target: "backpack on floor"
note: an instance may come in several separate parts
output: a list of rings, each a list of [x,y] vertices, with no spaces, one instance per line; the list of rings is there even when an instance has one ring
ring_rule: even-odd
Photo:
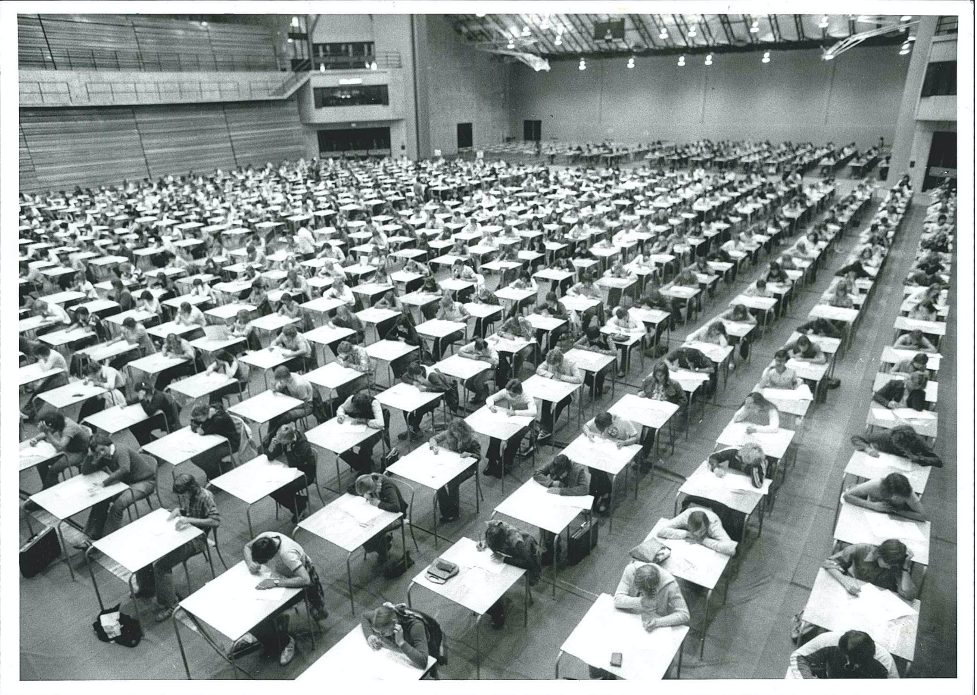
[[[414,565],[414,561],[408,549],[404,554],[399,557],[395,556],[388,559],[381,570],[383,577],[387,579],[393,579],[401,577],[409,569]]]

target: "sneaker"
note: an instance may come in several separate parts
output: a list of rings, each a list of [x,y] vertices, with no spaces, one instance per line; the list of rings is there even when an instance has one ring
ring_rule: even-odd
[[[454,514],[452,515],[442,515],[440,518],[440,522],[445,523],[450,523],[458,520],[460,516],[459,514]]]
[[[155,612],[154,617],[157,623],[163,622],[171,617],[174,609],[172,608],[161,607]]]
[[[409,432],[405,431],[400,433],[397,436],[398,440],[399,440],[403,441],[407,439],[409,435]]]
[[[39,511],[41,508],[37,503],[29,499],[24,502],[22,507],[25,512],[32,512]]]
[[[296,647],[294,638],[290,636],[288,644],[286,645],[279,658],[279,662],[281,666],[286,666],[295,658],[295,649]]]

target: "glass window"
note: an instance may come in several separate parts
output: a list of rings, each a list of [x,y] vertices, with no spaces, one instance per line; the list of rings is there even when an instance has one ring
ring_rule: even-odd
[[[388,85],[358,85],[356,86],[347,86],[314,88],[314,100],[316,108],[323,108],[343,106],[376,105],[389,105]]]
[[[326,69],[368,69],[375,58],[374,42],[355,42],[353,43],[321,43],[313,45],[313,50],[315,62],[315,69],[319,69],[321,65]]]
[[[922,90],[921,97],[957,95],[956,75],[957,61],[940,61],[931,63],[927,67]]]
[[[937,35],[941,35],[954,34],[958,33],[958,17],[954,15],[949,16],[941,16],[939,17],[935,33]]]

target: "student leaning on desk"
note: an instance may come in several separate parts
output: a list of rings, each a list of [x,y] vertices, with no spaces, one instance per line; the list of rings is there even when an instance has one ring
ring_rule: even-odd
[[[267,531],[245,545],[243,550],[244,560],[250,572],[256,576],[264,565],[274,576],[263,578],[257,583],[256,588],[262,590],[279,587],[303,589],[310,606],[313,618],[317,621],[324,620],[329,616],[324,606],[323,590],[313,562],[300,545],[286,535]],[[261,643],[268,655],[278,653],[280,664],[284,666],[291,662],[295,654],[295,640],[288,632],[288,615],[277,615],[268,618],[252,629],[250,634]]]
[[[869,544],[853,544],[826,559],[823,564],[829,575],[841,584],[849,594],[856,596],[861,592],[861,586],[857,580],[875,585],[880,588],[894,592],[907,601],[912,601],[916,596],[917,588],[910,575],[913,553],[903,542],[896,539],[888,539],[876,546]]]
[[[136,572],[137,587],[135,597],[148,597],[155,593],[157,606],[154,618],[160,623],[170,617],[179,600],[174,587],[172,572],[174,567],[207,550],[207,535],[220,525],[220,515],[212,493],[202,488],[193,476],[184,473],[175,478],[172,491],[178,496],[179,506],[171,510],[167,520],[176,520],[177,531],[190,527],[200,528],[204,533],[164,556],[151,565]]]
[[[878,457],[879,453],[885,453],[903,457],[921,466],[943,467],[943,462],[911,426],[907,424],[870,434],[856,435],[852,436],[851,441],[856,450],[861,451],[873,457]]]
[[[642,624],[646,631],[650,632],[656,628],[687,625],[690,621],[690,613],[682,592],[673,576],[656,564],[642,564],[632,561],[625,569],[614,595],[614,606],[619,610],[641,613]],[[614,676],[599,668],[590,667],[590,678],[613,680]]]
[[[803,679],[868,679],[899,678],[898,672],[891,655],[881,647],[877,645],[866,632],[850,630],[844,633],[836,632],[826,632],[811,640],[791,654],[788,678]]]
[[[913,490],[908,479],[900,473],[890,473],[884,477],[864,482],[848,489],[843,496],[844,502],[881,513],[893,515],[917,521],[925,521],[926,517],[921,502]]]

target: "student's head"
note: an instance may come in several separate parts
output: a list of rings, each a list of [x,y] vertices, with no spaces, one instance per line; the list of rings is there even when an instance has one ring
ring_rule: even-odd
[[[85,375],[90,376],[96,376],[100,374],[102,369],[102,365],[98,362],[92,361],[85,366],[84,371]]]
[[[556,477],[562,477],[568,473],[571,467],[571,461],[566,455],[560,454],[553,458],[552,465],[553,470]]]
[[[149,302],[153,300],[153,294],[147,290],[144,290],[140,295],[140,299]]]
[[[448,426],[447,431],[456,441],[464,443],[470,442],[474,437],[474,432],[470,425],[462,418],[455,418]]]
[[[250,314],[248,310],[242,309],[237,312],[235,317],[235,321],[240,324],[247,324],[250,319]]]
[[[192,283],[193,288],[201,288],[203,285],[203,281],[199,278],[195,278]]]
[[[907,477],[899,473],[891,473],[882,478],[881,483],[881,491],[886,498],[893,502],[899,502],[908,500],[914,493],[911,485]]]
[[[517,397],[523,395],[523,387],[521,382],[518,379],[512,378],[508,380],[505,386],[507,392],[510,396]]]
[[[378,493],[380,485],[379,481],[375,479],[371,474],[358,476],[355,483],[355,490],[357,495],[364,497],[374,496]]]
[[[921,372],[912,372],[906,380],[907,387],[912,390],[920,390],[925,388],[927,382],[927,378],[925,374]]]
[[[130,330],[135,330],[136,326],[136,322],[133,317],[129,316],[124,319],[122,324],[123,328]]]
[[[701,542],[707,535],[709,524],[709,520],[707,514],[703,511],[697,510],[691,512],[687,520],[687,531],[690,536]]]
[[[476,350],[483,351],[487,349],[488,345],[487,341],[481,337],[477,337],[474,341],[474,346]]]
[[[210,406],[205,403],[198,403],[192,408],[190,416],[191,422],[196,425],[200,425],[206,422],[210,416]]]
[[[646,564],[641,566],[635,571],[634,580],[634,587],[640,596],[651,596],[656,593],[661,583],[661,578],[660,570],[655,564]]]
[[[655,364],[652,370],[652,375],[655,381],[661,383],[667,383],[670,377],[668,365],[661,361]]]
[[[62,413],[57,411],[48,410],[41,416],[40,421],[46,431],[53,432],[62,432],[65,426],[65,419]]]
[[[774,359],[775,363],[777,367],[785,367],[787,362],[789,359],[789,353],[784,349],[779,349],[775,352]]]
[[[763,464],[766,457],[761,447],[756,442],[746,442],[740,449],[738,455],[741,461],[747,466],[754,466]]]
[[[563,364],[564,358],[562,351],[558,348],[553,348],[547,353],[546,360],[548,364],[555,366],[560,366]]]
[[[221,349],[215,353],[215,361],[223,363],[229,365],[234,362],[235,358],[229,351],[225,349]]]
[[[902,566],[906,559],[907,555],[907,549],[905,545],[902,541],[895,539],[889,539],[884,541],[876,547],[875,552],[877,564],[884,569]]]
[[[759,391],[755,391],[748,394],[743,404],[757,409],[768,409],[774,407]]]
[[[545,299],[548,304],[555,304],[558,302],[558,298],[555,292],[550,291],[545,295]]]
[[[155,392],[154,385],[147,381],[141,381],[136,384],[134,391],[136,395],[141,399],[152,397]]]
[[[191,475],[187,473],[180,473],[174,480],[172,488],[174,493],[178,495],[186,495],[193,497],[200,488],[198,481]]]
[[[51,354],[51,349],[49,345],[44,344],[40,344],[32,350],[36,356],[42,359],[47,359]]]
[[[708,334],[712,336],[716,336],[720,335],[725,336],[726,334],[725,325],[720,321],[715,321],[709,325],[708,330]]]
[[[103,457],[109,454],[113,445],[112,439],[106,434],[101,432],[91,437],[89,444],[89,450],[97,457]]]
[[[175,349],[180,347],[180,340],[176,333],[168,333],[165,338],[165,343],[168,348]]]
[[[351,405],[353,410],[360,413],[372,411],[372,399],[370,395],[362,392],[358,392],[351,397]]]
[[[810,339],[807,335],[801,335],[796,342],[796,346],[802,350],[806,350],[810,348],[812,343]]]
[[[913,329],[909,335],[911,340],[915,343],[921,343],[923,339],[922,331],[918,329]]]
[[[918,353],[911,359],[911,364],[914,369],[920,371],[926,370],[928,363],[928,357],[926,353]]]
[[[486,523],[486,528],[484,538],[486,546],[494,552],[506,552],[508,547],[509,529],[508,525],[504,522],[500,520],[491,520]]]
[[[441,296],[440,301],[440,305],[445,308],[450,308],[453,306],[454,302],[449,294],[446,293]]]
[[[297,327],[293,324],[291,324],[286,326],[282,329],[282,333],[287,339],[291,340],[297,337],[298,333]]]
[[[601,412],[594,419],[594,424],[598,431],[603,432],[610,426],[613,420],[613,416],[608,412]]]
[[[746,320],[749,315],[748,310],[746,306],[742,304],[736,304],[733,308],[733,319],[739,321]]]
[[[628,312],[624,308],[619,306],[615,310],[615,317],[620,320],[627,320],[628,316]]]
[[[118,291],[122,291],[124,288],[123,284],[120,279],[114,277],[111,281],[112,288]]]
[[[384,637],[392,637],[398,622],[397,612],[390,606],[384,605],[374,609],[370,622],[371,626],[376,633]]]
[[[344,340],[339,343],[337,350],[338,354],[344,356],[349,355],[352,351],[352,345],[348,340]]]
[[[263,536],[252,542],[251,547],[251,556],[253,561],[259,564],[265,564],[271,561],[278,552],[281,542],[279,538],[275,537]]]
[[[756,282],[755,286],[759,290],[764,290],[766,287],[766,282],[763,278],[759,278]]]

